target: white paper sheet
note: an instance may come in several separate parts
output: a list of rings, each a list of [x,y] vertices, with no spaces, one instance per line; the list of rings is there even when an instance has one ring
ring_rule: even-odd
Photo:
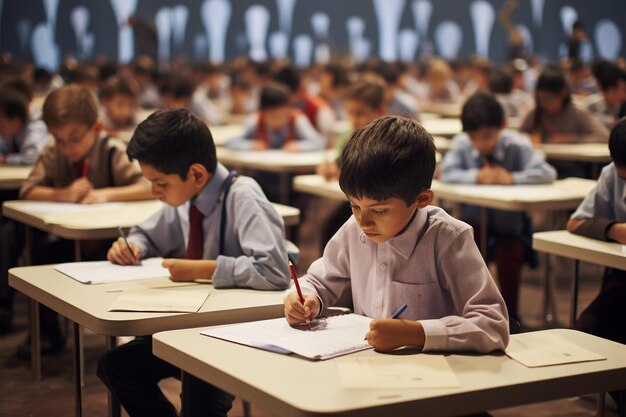
[[[77,213],[98,210],[108,210],[120,207],[124,205],[123,203],[111,203],[91,204],[59,203],[50,202],[46,203],[28,204],[23,207],[27,207],[28,212],[35,214],[50,214],[71,212],[75,212]]]
[[[345,358],[335,361],[340,381],[340,386],[345,389],[412,389],[435,388],[451,388],[460,386],[458,379],[443,355],[417,354],[402,356],[384,355],[362,358]]]
[[[87,284],[99,284],[124,281],[168,277],[170,276],[168,269],[161,267],[162,258],[150,258],[142,260],[141,265],[133,265],[125,266],[113,264],[108,261],[76,262],[66,263],[55,265],[54,269],[80,282]]]
[[[362,340],[369,329],[370,318],[352,314],[348,315],[336,316],[313,322],[313,329],[308,331],[307,326],[291,327],[284,318],[243,323],[210,328],[201,332],[201,334],[267,350],[276,351],[283,353],[292,352],[311,359],[323,360],[366,349],[371,348],[367,341]]]
[[[605,360],[606,358],[598,354],[581,347],[560,336],[543,332],[538,332],[534,333],[526,333],[522,335],[512,335],[508,346],[505,352],[508,356],[527,367],[537,367],[598,360]]]
[[[201,308],[211,291],[210,287],[204,286],[192,286],[193,290],[185,289],[176,290],[151,288],[149,289],[133,289],[122,291],[110,307],[108,311],[126,311],[149,312],[196,312]]]

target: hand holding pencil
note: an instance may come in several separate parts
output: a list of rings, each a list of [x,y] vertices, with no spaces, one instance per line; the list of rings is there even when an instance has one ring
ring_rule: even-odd
[[[126,237],[122,230],[118,226],[118,229],[120,236],[112,245],[107,254],[107,258],[110,262],[121,265],[137,265],[141,263],[141,249],[135,244],[127,241]]]
[[[304,296],[301,291],[296,273],[292,263],[289,262],[291,274],[297,291],[289,294],[285,300],[285,316],[289,324],[291,325],[309,322],[319,315],[320,309],[319,301],[315,295],[310,295]]]

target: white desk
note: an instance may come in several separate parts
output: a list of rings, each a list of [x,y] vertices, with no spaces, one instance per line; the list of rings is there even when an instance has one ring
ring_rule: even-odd
[[[324,415],[339,415],[345,417],[412,416],[446,416],[467,414],[488,410],[550,400],[606,390],[626,390],[626,346],[573,330],[555,329],[546,331],[563,336],[581,346],[605,356],[608,360],[529,369],[502,354],[480,356],[452,354],[446,358],[460,381],[461,388],[408,390],[341,389],[334,362],[340,358],[323,361],[311,361],[292,355],[287,356],[248,347],[200,335],[198,329],[187,329],[154,334],[153,349],[155,355],[199,378],[259,406],[272,414],[287,417],[310,417]],[[380,355],[372,350],[352,354],[356,357],[370,357]],[[511,336],[523,339],[525,334]]]
[[[74,322],[74,351],[76,410],[76,416],[81,415],[81,407],[80,336],[79,326],[84,326],[97,333],[107,336],[109,349],[115,346],[115,336],[130,336],[147,335],[162,331],[197,326],[203,326],[280,317],[283,313],[283,291],[259,291],[244,289],[214,289],[198,313],[164,313],[112,312],[106,311],[120,292],[106,292],[125,288],[152,287],[171,284],[168,278],[97,285],[85,285],[54,270],[51,265],[13,268],[9,272],[9,283],[13,288],[31,298],[31,314],[38,311],[37,303],[43,304]],[[38,342],[38,326],[31,325],[31,342]],[[203,290],[200,285],[181,287],[176,291]],[[38,351],[40,346],[32,346],[32,352]]]
[[[451,118],[458,118],[461,114],[462,107],[462,103],[454,102],[450,103],[442,102],[423,102],[420,106],[422,111],[430,113],[433,113],[442,117]]]
[[[596,179],[599,175],[599,164],[611,162],[610,152],[607,144],[597,143],[581,143],[579,144],[543,144],[537,145],[537,148],[545,154],[546,159],[569,161],[587,162],[592,163],[592,177]]]
[[[217,155],[219,161],[230,168],[246,170],[248,169],[276,173],[280,174],[280,202],[284,204],[288,203],[290,186],[289,181],[289,174],[305,174],[314,172],[317,166],[327,161],[335,160],[336,156],[336,150],[328,150],[308,152],[287,152],[280,150],[254,151],[237,151],[225,148],[218,148]]]
[[[245,125],[238,123],[232,123],[234,124],[217,125],[208,127],[212,135],[214,143],[216,147],[221,147],[225,145],[227,141],[235,137],[242,135],[244,130]]]
[[[579,261],[582,261],[603,266],[622,270],[626,270],[626,252],[622,249],[623,245],[616,243],[602,241],[572,234],[564,230],[558,231],[539,232],[533,234],[533,249],[549,254],[561,256],[575,260],[574,276],[572,283],[570,325],[573,326],[577,317],[577,306],[579,275]]]
[[[439,118],[437,119],[425,119],[420,122],[425,129],[433,136],[443,136],[441,137],[451,138],[458,134],[462,132],[462,124],[459,118]]]
[[[30,173],[32,166],[22,166],[0,165],[0,190],[12,190],[19,189]]]

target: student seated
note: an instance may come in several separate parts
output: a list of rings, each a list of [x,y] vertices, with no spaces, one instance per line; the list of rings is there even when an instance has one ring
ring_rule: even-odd
[[[389,114],[415,119],[419,119],[420,113],[418,106],[417,99],[413,96],[403,90],[400,80],[400,72],[397,65],[381,61],[378,65],[378,71],[386,83],[385,101]]]
[[[595,79],[600,87],[601,92],[592,95],[586,98],[582,105],[585,109],[598,118],[609,130],[617,123],[622,106],[626,103],[626,71],[614,63],[606,61],[600,61],[594,65],[593,71]]]
[[[623,198],[626,193],[626,118],[622,118],[612,129],[609,139],[609,146],[612,163],[603,168],[597,184],[572,215],[567,225],[568,231],[590,238],[626,244],[626,203]],[[604,275],[600,292],[574,324],[576,329],[626,345],[626,271],[608,267]],[[618,401],[619,393],[611,393],[614,399]]]
[[[118,76],[114,76],[107,79],[99,91],[99,97],[102,107],[101,118],[104,130],[111,135],[115,136],[121,131],[126,131],[134,128],[137,124],[136,115],[135,89],[131,85],[131,83]]]
[[[422,94],[425,101],[432,102],[456,103],[460,98],[460,90],[453,78],[453,73],[448,63],[441,59],[435,58],[430,61],[427,69],[426,76],[425,90]]]
[[[123,265],[137,264],[141,258],[160,256],[167,258],[163,263],[174,281],[211,279],[215,288],[243,287],[264,290],[279,290],[289,287],[287,254],[283,241],[283,221],[253,179],[230,172],[217,161],[215,148],[210,131],[202,121],[184,109],[155,112],[138,126],[128,146],[128,157],[138,160],[145,177],[151,181],[153,194],[168,205],[142,224],[132,228],[127,239],[132,252],[121,238],[110,247],[107,257],[111,262]],[[163,395],[157,384],[162,379],[170,377],[180,378],[180,370],[151,354],[151,336],[140,337],[105,354],[98,362],[98,375],[131,416],[178,416],[175,408]],[[226,416],[234,397],[191,376],[191,410],[183,410],[184,416]]]
[[[385,116],[354,132],[342,155],[339,185],[349,200],[353,215],[329,242],[322,257],[314,262],[301,280],[305,301],[301,304],[296,293],[291,292],[285,300],[285,316],[291,325],[318,317],[326,306],[340,305],[352,307],[354,313],[373,318],[366,339],[376,350],[387,351],[404,346],[414,346],[427,351],[462,351],[486,353],[506,348],[509,336],[507,308],[473,239],[471,226],[453,218],[440,208],[431,205],[434,195],[430,188],[435,166],[435,147],[432,137],[416,121],[392,116]],[[401,319],[390,319],[393,312],[405,303],[409,306]]]
[[[231,139],[226,146],[232,149],[241,150],[251,150],[255,151],[271,149],[281,149],[294,152],[319,150],[325,148],[325,139],[311,124],[306,116],[290,105],[290,92],[286,86],[273,82],[263,87],[260,97],[259,110],[257,114],[249,118],[241,137]]]
[[[537,82],[535,94],[535,107],[525,117],[520,128],[520,131],[530,134],[534,143],[565,144],[591,142],[606,143],[609,133],[605,126],[588,112],[575,106],[572,102],[567,82],[560,68],[552,66],[545,69],[541,74]],[[585,165],[576,161],[548,161],[556,168],[560,178],[575,176],[580,177],[587,177]]]
[[[532,96],[522,90],[513,88],[513,77],[509,71],[502,69],[496,69],[489,74],[489,90],[498,100],[504,109],[506,118],[522,118],[532,108],[533,102]]]
[[[530,184],[551,183],[556,177],[556,170],[546,163],[542,154],[535,150],[527,137],[513,130],[505,129],[505,120],[503,108],[494,96],[486,93],[475,93],[463,106],[461,117],[464,133],[458,135],[453,139],[451,150],[446,153],[441,165],[441,178],[442,182],[473,184]],[[531,243],[532,231],[530,219],[523,213],[489,210],[487,238],[489,259],[496,263],[500,288],[510,315],[519,318],[518,303],[520,277],[523,264],[531,253]],[[471,224],[474,228],[475,239],[480,242],[480,209],[475,206],[463,205],[461,219]]]
[[[48,139],[48,135],[44,122],[40,119],[31,119],[29,115],[28,98],[19,91],[4,84],[0,88],[0,164],[17,165],[30,165],[34,164]]]
[[[102,131],[102,125],[98,118],[98,109],[95,97],[87,88],[73,84],[63,87],[50,93],[43,104],[43,119],[54,141],[45,146],[27,179],[20,190],[20,198],[27,200],[55,201],[88,204],[116,201],[142,200],[151,198],[148,185],[136,164],[131,163],[125,154],[125,146],[120,140],[105,135]],[[44,264],[70,261],[74,259],[74,243],[64,239],[50,240],[43,232],[36,232],[33,253],[33,264]],[[61,350],[65,344],[58,323],[58,314],[41,305],[42,354],[51,353]],[[109,243],[90,239],[81,243],[82,256],[85,260],[101,259]],[[23,241],[23,236],[13,227],[3,225],[2,234],[13,242]],[[26,343],[18,348],[18,357],[30,358],[30,344]],[[18,249],[5,260],[10,268],[17,264]],[[6,268],[2,278],[6,279]]]
[[[210,125],[216,125],[221,123],[221,116],[218,109],[206,96],[202,96],[194,93],[195,87],[193,80],[186,74],[173,73],[167,76],[160,89],[163,109],[169,109],[184,108],[189,110]]]

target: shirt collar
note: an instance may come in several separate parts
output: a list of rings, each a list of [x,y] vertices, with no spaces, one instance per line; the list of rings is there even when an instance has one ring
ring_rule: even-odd
[[[405,259],[409,258],[413,252],[417,244],[421,237],[422,232],[427,222],[427,208],[417,209],[417,210],[410,223],[401,234],[391,238],[384,244],[387,244],[396,252]]]
[[[214,173],[210,181],[205,186],[192,202],[205,217],[208,217],[216,205],[222,194],[222,188],[224,181],[229,174],[229,172],[222,164],[218,162]]]

